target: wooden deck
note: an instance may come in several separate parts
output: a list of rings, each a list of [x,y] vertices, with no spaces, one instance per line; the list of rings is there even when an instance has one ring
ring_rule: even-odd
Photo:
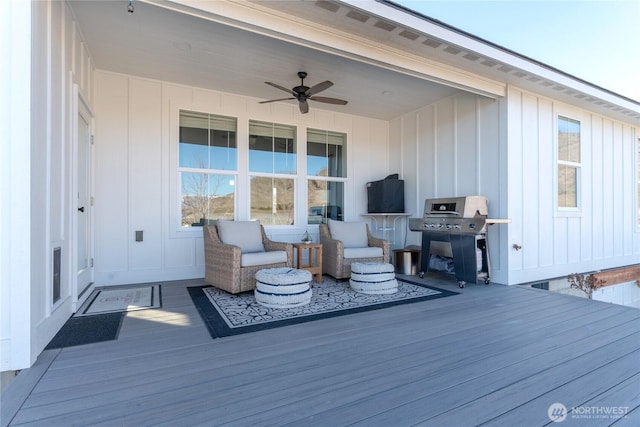
[[[147,426],[335,426],[354,425],[371,426],[448,425],[533,426],[553,424],[547,414],[550,404],[559,403],[576,410],[558,425],[603,426],[640,426],[640,310],[522,287],[471,285],[460,291],[455,281],[437,279],[427,274],[424,281],[462,293],[455,296],[225,338],[211,339],[184,287],[202,284],[201,280],[163,283],[163,309],[128,313],[117,341],[45,351],[32,368],[22,372],[3,394],[2,425],[21,426]],[[610,413],[627,413],[624,419]]]

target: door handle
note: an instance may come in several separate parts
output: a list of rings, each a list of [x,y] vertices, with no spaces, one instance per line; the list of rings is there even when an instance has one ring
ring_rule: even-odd
[[[84,214],[84,209],[85,211],[84,205],[83,207],[79,207],[77,210],[80,212],[83,212]]]

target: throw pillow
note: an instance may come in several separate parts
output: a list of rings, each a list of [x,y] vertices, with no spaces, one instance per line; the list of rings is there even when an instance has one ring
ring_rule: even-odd
[[[240,247],[242,253],[263,252],[265,251],[262,239],[262,233],[259,221],[244,221],[218,220],[217,225],[220,238],[223,243],[234,245]]]
[[[345,248],[359,248],[368,247],[368,243],[366,223],[362,222],[346,222],[329,219],[328,224],[331,236],[333,239],[342,241]]]

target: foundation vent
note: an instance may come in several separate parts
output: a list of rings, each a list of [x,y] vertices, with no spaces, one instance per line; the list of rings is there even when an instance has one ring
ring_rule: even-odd
[[[52,303],[56,303],[60,299],[61,295],[61,247],[57,247],[53,249],[53,269],[52,288]]]

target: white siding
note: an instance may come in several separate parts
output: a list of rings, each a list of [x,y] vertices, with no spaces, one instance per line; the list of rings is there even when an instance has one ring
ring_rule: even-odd
[[[634,222],[636,167],[635,141],[640,131],[635,127],[534,94],[511,87],[507,99],[495,101],[474,95],[462,93],[393,120],[390,125],[391,155],[390,164],[400,165],[402,178],[406,181],[406,211],[421,217],[425,198],[480,194],[489,198],[489,217],[512,219],[511,224],[488,227],[488,233],[493,281],[508,284],[526,283],[564,276],[576,272],[586,272],[640,263],[640,235]],[[582,131],[580,212],[563,212],[556,208],[556,171],[557,167],[556,122],[558,113],[580,120]],[[420,233],[409,232],[408,244],[420,244]],[[522,246],[521,250],[514,249],[513,245]]]
[[[506,218],[506,207],[503,199],[508,187],[502,178],[504,172],[501,168],[501,149],[503,142],[500,131],[501,102],[468,93],[461,93],[453,97],[442,100],[434,104],[404,115],[392,121],[390,126],[391,154],[394,163],[402,165],[400,175],[405,181],[405,210],[417,218],[423,215],[424,202],[426,198],[477,195],[487,196],[489,200],[489,215],[494,218]],[[501,283],[507,282],[506,258],[506,230],[504,225],[490,226],[488,234],[490,254],[492,265],[492,280]],[[421,233],[408,231],[407,244],[421,244]]]
[[[238,117],[239,168],[236,216],[243,220],[248,214],[248,181],[245,170],[249,118],[298,126],[298,149],[301,156],[306,152],[304,130],[308,127],[346,132],[348,142],[348,181],[345,187],[345,220],[363,221],[360,215],[366,211],[366,182],[384,177],[389,171],[388,122],[324,111],[316,107],[303,116],[294,103],[259,104],[257,99],[105,72],[96,72],[95,213],[96,232],[95,275],[96,285],[104,285],[204,277],[204,261],[201,228],[179,229],[179,190],[177,184],[177,142],[179,109],[186,109]],[[268,227],[267,232],[277,240],[297,242],[307,228],[300,225],[289,227]],[[306,218],[306,188],[296,188],[297,223],[301,224]],[[135,230],[144,231],[144,242],[134,242]],[[310,233],[317,235],[317,227],[308,226]],[[304,166],[300,166],[298,174],[304,177]]]
[[[32,2],[30,10],[18,8],[10,19],[20,22],[20,10],[30,11],[31,27],[18,23],[24,33],[30,32],[29,40],[13,47],[13,52],[24,52],[31,57],[30,71],[21,70],[21,76],[4,76],[12,90],[2,91],[26,99],[31,105],[29,124],[22,124],[22,137],[8,139],[9,147],[29,147],[28,167],[15,161],[10,166],[31,172],[28,180],[14,178],[6,190],[23,201],[7,205],[16,213],[30,221],[30,227],[2,214],[2,227],[15,230],[21,235],[1,240],[14,242],[11,252],[28,262],[29,274],[17,271],[1,280],[1,295],[12,295],[17,298],[8,306],[2,305],[0,317],[3,327],[0,331],[1,354],[0,370],[19,369],[30,366],[34,360],[71,314],[76,297],[73,286],[75,276],[71,271],[72,236],[71,232],[72,154],[74,112],[73,85],[78,84],[78,90],[91,99],[93,66],[87,50],[67,5],[63,2]],[[60,247],[62,252],[61,279],[61,298],[54,305],[52,295],[52,254],[55,247]],[[30,85],[30,90],[19,87],[24,78]],[[27,242],[28,249],[16,247],[17,242]],[[18,41],[17,33],[8,39]],[[19,3],[7,2],[12,8]],[[20,294],[17,289],[27,289]],[[19,264],[13,265],[22,271]]]
[[[31,52],[27,47],[31,45],[32,25],[31,13],[33,5],[29,2],[11,2],[5,1],[0,3],[0,84],[0,152],[0,371],[13,370],[28,367],[35,358],[31,345],[30,300],[31,289],[28,285],[31,279],[31,244],[31,232],[30,228],[31,206],[28,196],[30,189],[30,169],[31,155],[30,142],[31,86],[30,70],[32,63]]]
[[[544,280],[577,272],[587,272],[633,264],[640,262],[640,234],[636,229],[634,212],[636,171],[635,140],[638,136],[638,128],[566,104],[511,87],[508,94],[508,159],[507,163],[509,180],[508,202],[509,216],[513,221],[508,228],[510,244],[522,245],[522,251],[510,251],[509,284],[515,284]],[[556,123],[558,114],[575,118],[581,122],[581,167],[580,206],[577,213],[560,212],[556,207],[556,170],[557,166]]]

